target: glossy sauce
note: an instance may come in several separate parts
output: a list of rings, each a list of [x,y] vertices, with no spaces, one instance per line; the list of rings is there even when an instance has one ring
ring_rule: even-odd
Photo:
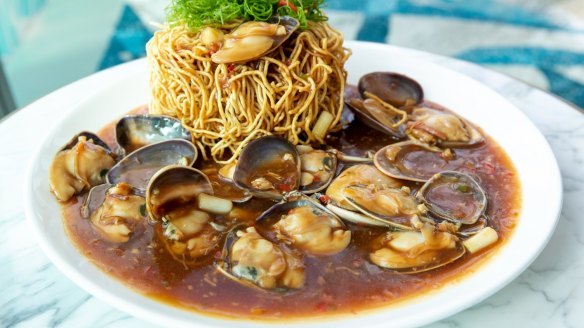
[[[363,310],[389,305],[427,291],[435,290],[452,281],[461,279],[476,270],[507,241],[516,224],[520,205],[520,187],[517,174],[509,159],[494,141],[488,138],[485,142],[475,147],[455,150],[456,158],[464,158],[464,164],[459,168],[478,177],[489,198],[487,213],[490,219],[489,225],[499,233],[499,240],[494,246],[475,255],[466,254],[455,262],[441,268],[418,274],[404,275],[380,268],[369,261],[373,241],[383,235],[386,230],[347,224],[352,231],[352,240],[347,249],[337,255],[317,257],[305,256],[306,284],[302,289],[285,293],[266,292],[242,286],[218,273],[212,265],[213,258],[220,254],[220,246],[207,260],[206,265],[195,268],[188,267],[173,258],[156,235],[160,235],[161,225],[145,224],[143,229],[135,232],[127,243],[117,244],[105,241],[91,225],[90,221],[81,217],[79,209],[84,196],[79,196],[63,206],[65,229],[78,250],[102,270],[123,282],[130,287],[148,296],[179,307],[206,313],[235,317],[271,319],[358,313]],[[363,155],[369,150],[376,150],[396,141],[355,121],[347,128],[329,137],[326,143],[350,155]],[[256,217],[275,202],[255,198],[248,202],[234,207],[241,209],[238,215],[214,218],[228,227],[240,223],[253,225]],[[99,133],[107,143],[113,143],[113,126],[107,126]],[[199,163],[195,166],[200,169],[215,169],[214,165]],[[422,185],[418,183],[406,183],[415,192]],[[257,228],[260,232],[269,228],[259,224]]]

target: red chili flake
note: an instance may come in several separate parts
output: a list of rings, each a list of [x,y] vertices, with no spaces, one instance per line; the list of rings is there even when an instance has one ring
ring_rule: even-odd
[[[320,176],[318,175],[314,175],[313,181],[316,182],[320,182],[321,180]]]
[[[149,273],[151,271],[152,267],[150,266],[149,266],[145,268],[144,273]]]
[[[111,197],[117,199],[124,201],[128,200],[129,198],[129,196],[128,195],[114,194],[110,194]]]
[[[235,68],[236,67],[232,64],[228,65],[228,70],[230,73],[234,72]]]
[[[289,2],[286,0],[280,0],[278,4],[279,7],[287,6],[288,7],[295,12],[298,12],[297,8],[294,4]]]
[[[484,168],[486,173],[490,174],[494,174],[496,172],[496,168],[492,163],[488,162],[483,162],[482,165]]]
[[[315,310],[318,312],[326,312],[327,308],[327,307],[326,303],[322,302],[318,303],[315,307]]]
[[[331,198],[327,195],[322,195],[319,197],[319,201],[324,204],[326,205],[330,202]]]

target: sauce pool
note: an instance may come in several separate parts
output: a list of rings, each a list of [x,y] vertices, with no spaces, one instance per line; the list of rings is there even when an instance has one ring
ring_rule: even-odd
[[[400,274],[380,268],[369,261],[371,241],[385,233],[383,228],[371,228],[348,223],[353,235],[350,245],[342,252],[335,255],[318,257],[306,256],[304,260],[306,271],[306,282],[303,288],[282,294],[257,290],[243,286],[225,277],[210,264],[196,268],[190,268],[177,261],[171,256],[158,238],[160,225],[144,224],[144,228],[134,233],[128,242],[119,244],[106,241],[79,212],[85,195],[78,196],[62,206],[66,232],[79,251],[103,271],[144,295],[178,307],[206,314],[267,320],[283,318],[303,318],[315,316],[358,313],[365,310],[391,305],[428,291],[440,288],[452,281],[461,279],[479,268],[484,261],[496,253],[509,238],[517,222],[521,197],[518,176],[508,157],[494,141],[487,137],[485,142],[475,147],[455,150],[456,158],[464,158],[463,170],[478,177],[489,198],[486,215],[490,218],[489,225],[498,232],[499,240],[495,245],[476,254],[467,253],[460,259],[443,267],[423,273],[408,275]],[[351,155],[363,155],[369,150],[376,150],[396,141],[355,121],[345,129],[328,137],[327,144]],[[223,218],[231,225],[242,221],[252,226],[256,217],[275,202],[253,198],[250,202],[235,206],[245,209],[248,214],[235,219]],[[113,145],[113,122],[98,133],[108,144]],[[213,163],[199,163],[195,166],[201,170],[217,168]],[[415,192],[422,185],[418,183],[405,183]],[[145,107],[132,112],[145,112]]]

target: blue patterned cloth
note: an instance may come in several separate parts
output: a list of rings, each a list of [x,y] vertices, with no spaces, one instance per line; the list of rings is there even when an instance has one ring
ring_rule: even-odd
[[[550,1],[486,0],[469,0],[465,1],[445,0],[331,0],[327,2],[327,10],[332,24],[343,31],[346,39],[352,39],[393,44],[450,56],[480,64],[513,76],[531,84],[550,91],[579,106],[584,108],[584,20],[584,16],[572,15],[569,7],[564,8]],[[152,33],[141,20],[139,10],[126,6],[100,67],[104,68],[145,55],[144,45]]]

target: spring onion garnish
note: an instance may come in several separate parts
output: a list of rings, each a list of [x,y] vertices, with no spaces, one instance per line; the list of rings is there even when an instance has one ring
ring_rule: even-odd
[[[167,21],[170,25],[184,24],[195,31],[204,26],[216,26],[238,21],[266,21],[273,16],[290,16],[297,19],[300,23],[300,28],[304,30],[308,26],[307,22],[311,21],[315,22],[328,20],[321,10],[324,0],[172,0],[166,9]]]

